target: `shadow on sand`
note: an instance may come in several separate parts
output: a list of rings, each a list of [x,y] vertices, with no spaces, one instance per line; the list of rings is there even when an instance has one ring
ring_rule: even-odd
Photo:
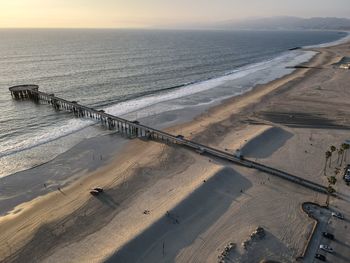
[[[113,209],[115,209],[119,206],[119,202],[118,204],[105,190],[104,192],[97,196],[95,198],[105,205]]]
[[[166,212],[166,214],[142,233],[128,243],[107,260],[105,262],[171,262],[175,260],[177,254],[184,248],[191,244],[223,215],[229,208],[234,200],[242,194],[241,192],[252,186],[251,182],[236,171],[231,168],[224,168],[207,181],[172,210]]]
[[[272,127],[256,137],[249,141],[242,149],[242,154],[247,157],[254,158],[266,158],[268,157],[285,144],[285,142],[293,136],[293,134],[280,128],[276,127]]]

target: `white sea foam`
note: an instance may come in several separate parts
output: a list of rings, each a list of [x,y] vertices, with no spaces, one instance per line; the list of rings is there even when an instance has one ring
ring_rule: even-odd
[[[266,82],[290,73],[293,70],[287,70],[286,67],[291,67],[311,59],[316,54],[313,52],[294,51],[290,52],[286,52],[276,58],[258,63],[249,65],[235,70],[228,73],[223,76],[196,83],[192,84],[170,91],[158,94],[154,94],[147,96],[119,103],[105,108],[106,112],[114,115],[121,116],[131,112],[135,112],[141,109],[164,102],[174,100],[213,89],[223,85],[231,81],[242,78],[255,73],[268,69],[275,70],[276,74],[265,81]],[[231,96],[239,95],[239,91],[232,90]],[[179,109],[184,107],[172,107],[167,110]],[[224,99],[222,98],[213,98],[213,100]],[[163,112],[167,109],[162,108]],[[161,112],[152,112],[156,114]]]
[[[289,73],[294,70],[284,68],[288,66],[293,66],[307,61],[313,57],[315,53],[297,50],[286,52],[275,58],[258,63],[249,65],[234,70],[222,76],[184,86],[180,88],[126,101],[109,106],[104,109],[108,113],[121,116],[136,112],[147,107],[148,109],[146,116],[172,110],[185,108],[187,106],[181,105],[173,105],[170,107],[157,107],[158,104],[201,93],[221,86],[232,81],[253,75],[259,72],[270,71],[269,77],[260,80],[259,84],[273,80]],[[6,156],[35,147],[66,136],[91,125],[95,122],[88,120],[72,119],[56,126],[41,130],[35,135],[29,138],[24,138],[20,142],[17,137],[15,141],[9,140],[0,147],[0,157]],[[239,95],[242,91],[233,89],[231,94],[220,97],[214,97],[208,102],[204,102],[199,105],[214,103],[227,97]],[[137,116],[142,116],[144,113]]]
[[[321,44],[315,45],[306,46],[303,48],[312,48],[329,47],[339,45],[350,41],[350,32],[343,32],[347,34],[348,35],[346,35],[342,38],[338,39],[338,40]]]
[[[71,119],[62,124],[57,126],[44,129],[40,131],[34,136],[29,137],[24,135],[22,140],[16,137],[15,139],[10,139],[3,143],[0,147],[0,157],[7,156],[21,151],[28,150],[41,145],[60,138],[66,136],[86,127],[94,123],[90,120]]]

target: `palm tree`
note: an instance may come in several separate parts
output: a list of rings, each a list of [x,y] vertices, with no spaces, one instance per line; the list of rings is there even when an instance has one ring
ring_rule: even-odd
[[[335,176],[337,176],[340,172],[341,171],[339,167],[336,167],[334,171]]]
[[[331,176],[327,178],[329,185],[335,185],[337,181],[337,178],[335,176]]]
[[[345,156],[344,158],[346,162],[347,158],[347,151],[349,150],[350,146],[348,143],[343,143],[341,146],[341,148],[344,150]]]
[[[333,145],[329,147],[331,148],[330,149],[332,153],[336,151],[337,148]]]
[[[335,176],[331,176],[326,179],[328,180],[327,195],[326,206],[329,207],[330,195],[335,192],[335,189],[331,186],[336,184],[337,180]]]
[[[341,148],[339,148],[337,153],[338,153],[337,165],[338,163],[339,165],[339,160],[341,160],[340,167],[341,165],[342,167],[342,160],[343,162],[342,158],[343,159],[344,150]],[[341,155],[341,159],[340,158]]]
[[[335,190],[330,184],[327,188],[327,194],[326,207],[330,207],[329,206],[330,195],[335,192]]]
[[[332,160],[332,152],[331,151],[327,151],[329,152],[329,168],[331,168]]]
[[[332,154],[330,151],[326,151],[325,153],[326,163],[325,161],[324,171],[324,175],[326,175],[326,171],[327,163]]]
[[[334,151],[335,153],[336,149],[336,148],[333,144],[331,147],[330,145],[330,150],[331,154],[330,158],[329,167],[331,167],[331,164],[332,160],[331,159]]]
[[[323,171],[324,171],[324,175],[326,176],[326,172],[327,164],[329,158],[329,154],[327,150],[325,153],[325,163]]]

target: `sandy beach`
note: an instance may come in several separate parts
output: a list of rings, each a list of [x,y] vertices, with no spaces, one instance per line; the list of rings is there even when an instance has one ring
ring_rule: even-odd
[[[218,262],[218,257],[230,242],[237,245],[229,254],[230,262],[259,262],[263,260],[274,260],[278,262],[295,262],[304,250],[315,222],[300,209],[303,202],[325,203],[326,196],[276,177],[192,152],[179,146],[165,145],[156,142],[136,139],[123,144],[120,151],[107,163],[97,170],[82,169],[78,175],[85,174],[68,186],[23,203],[7,214],[0,218],[0,262],[214,262]],[[241,147],[243,155],[249,158],[323,185],[328,184],[323,172],[326,152],[332,144],[338,146],[350,137],[350,91],[348,87],[350,72],[332,65],[345,57],[350,57],[350,43],[345,43],[337,46],[313,49],[319,54],[306,64],[309,68],[297,69],[291,74],[264,85],[257,86],[249,92],[227,100],[197,117],[191,122],[168,128],[167,132],[184,136],[200,143],[231,152]],[[349,220],[341,225],[333,220],[329,226],[339,234],[337,247],[336,262],[345,262],[350,256],[350,234],[341,231],[350,226]],[[346,218],[350,218],[350,196],[349,189],[339,175],[336,187],[339,198],[331,198],[331,207],[341,210]],[[251,243],[246,250],[241,245],[259,225],[267,231],[265,238]],[[92,197],[88,190],[99,185],[105,189],[105,193],[98,197]],[[334,169],[337,161],[334,157],[329,173]]]

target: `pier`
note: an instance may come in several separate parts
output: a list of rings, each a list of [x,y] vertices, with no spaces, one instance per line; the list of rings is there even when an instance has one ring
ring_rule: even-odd
[[[70,101],[57,97],[53,94],[49,94],[39,91],[39,86],[35,85],[21,85],[9,87],[12,97],[16,100],[31,100],[36,103],[46,103],[51,105],[56,111],[64,110],[70,112],[77,117],[94,119],[110,130],[114,130],[130,138],[143,138],[169,144],[176,144],[201,154],[210,156],[246,167],[258,170],[281,178],[318,192],[327,194],[327,187],[291,174],[244,158],[236,156],[227,152],[204,145],[198,143],[187,139],[180,135],[174,135],[146,126],[141,124],[137,121],[130,121],[107,113],[102,110],[98,110],[81,105],[74,101]]]

